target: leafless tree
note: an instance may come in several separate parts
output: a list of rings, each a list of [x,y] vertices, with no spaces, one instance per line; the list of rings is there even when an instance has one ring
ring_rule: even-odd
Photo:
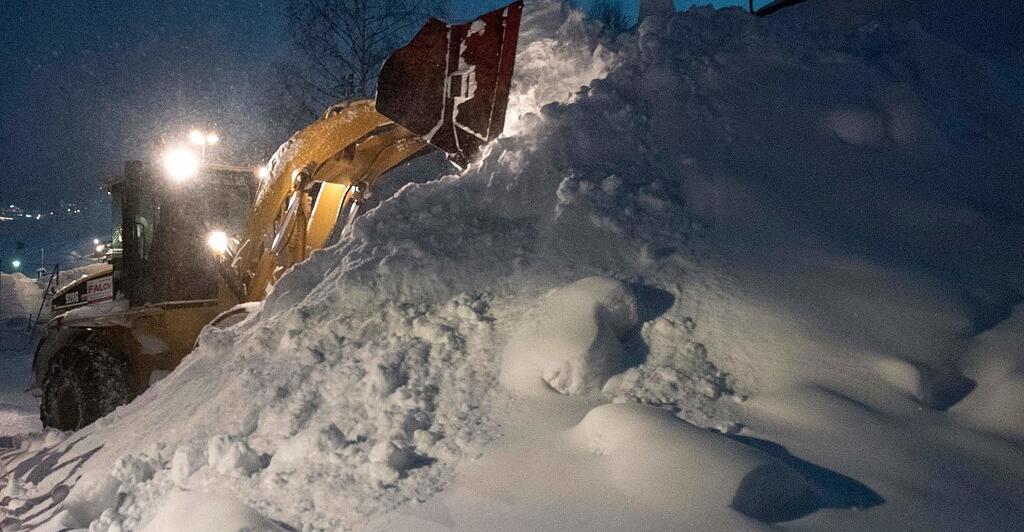
[[[587,11],[588,16],[593,19],[600,22],[606,30],[612,33],[620,33],[628,29],[629,23],[624,12],[621,4],[616,0],[596,0]]]
[[[266,107],[270,124],[274,125],[270,129],[282,128],[279,134],[286,134],[315,118],[325,110],[324,94],[308,78],[307,74],[293,62],[278,62],[271,65],[270,82],[265,89],[265,95],[268,100]]]
[[[268,95],[274,100],[271,119],[294,122],[299,115],[308,119],[319,114],[328,105],[348,99],[372,96],[376,86],[376,79],[382,64],[389,54],[409,39],[429,15],[443,17],[447,14],[447,0],[287,0],[288,30],[293,53],[290,61],[277,64],[274,69],[275,84]]]

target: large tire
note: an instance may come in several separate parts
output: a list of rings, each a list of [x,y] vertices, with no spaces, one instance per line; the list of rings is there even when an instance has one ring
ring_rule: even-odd
[[[41,403],[40,416],[44,426],[65,430],[78,430],[90,424],[119,406],[128,403],[133,397],[126,358],[110,347],[87,341],[80,341],[59,350],[51,361],[42,386],[43,395]]]

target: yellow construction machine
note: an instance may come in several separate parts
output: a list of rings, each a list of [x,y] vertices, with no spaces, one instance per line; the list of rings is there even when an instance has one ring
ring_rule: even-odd
[[[44,425],[66,430],[80,429],[141,393],[157,379],[174,369],[193,348],[200,331],[207,326],[226,326],[243,318],[253,302],[261,301],[283,272],[329,242],[341,224],[351,224],[374,185],[396,166],[430,149],[441,149],[455,165],[463,166],[503,130],[523,4],[520,0],[468,23],[452,25],[431,18],[407,45],[393,53],[381,68],[376,99],[345,102],[329,108],[323,117],[292,136],[259,170],[201,163],[178,150],[161,165],[129,160],[122,176],[108,183],[114,203],[115,224],[108,269],[74,281],[52,297],[53,316],[37,349],[33,365],[33,386],[41,391],[41,418]]]

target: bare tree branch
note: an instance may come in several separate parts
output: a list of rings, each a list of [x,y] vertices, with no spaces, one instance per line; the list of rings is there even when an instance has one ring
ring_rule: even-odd
[[[587,13],[589,17],[600,22],[603,26],[605,30],[611,33],[620,33],[628,29],[629,25],[622,6],[618,0],[597,0],[591,6]]]
[[[381,65],[391,52],[411,37],[420,24],[429,16],[447,16],[448,0],[288,0],[287,10],[293,57],[289,64],[274,69],[278,87],[273,92],[281,97],[280,105],[297,105],[303,108],[299,114],[304,114],[309,106],[326,107],[338,101],[372,96]]]

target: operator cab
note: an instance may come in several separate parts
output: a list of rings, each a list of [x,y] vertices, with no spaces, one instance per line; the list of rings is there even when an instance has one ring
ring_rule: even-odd
[[[188,180],[170,180],[161,167],[137,161],[128,161],[123,179],[110,188],[116,202],[121,202],[120,237],[122,244],[120,267],[115,263],[115,272],[120,272],[117,282],[133,308],[155,303],[208,301],[217,299],[219,256],[211,245],[242,233],[257,189],[257,181],[251,169],[225,165],[205,164]]]
[[[225,240],[242,232],[256,192],[257,182],[252,170],[242,167],[211,164],[204,165],[187,181],[171,180],[161,166],[139,161],[127,161],[123,175],[107,181],[112,200],[113,232],[105,257],[111,267],[95,271],[63,288],[54,296],[52,304],[53,317],[79,307],[113,301],[123,310],[149,305],[173,303],[211,304],[217,297],[220,256],[210,248],[212,235]]]
[[[33,387],[42,390],[40,415],[44,425],[75,431],[143,392],[158,377],[172,371],[191,350],[201,329],[217,315],[219,271],[232,236],[242,232],[256,192],[256,180],[251,169],[220,165],[197,165],[186,179],[176,179],[158,165],[129,160],[124,173],[108,182],[113,206],[114,225],[105,264],[99,264],[53,296],[51,319],[33,357]],[[211,249],[211,233],[217,235],[218,249]]]

